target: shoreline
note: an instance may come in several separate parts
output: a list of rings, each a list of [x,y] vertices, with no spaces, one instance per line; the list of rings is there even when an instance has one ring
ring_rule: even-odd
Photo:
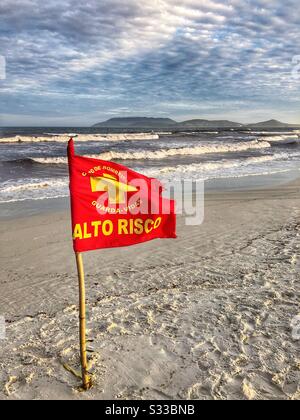
[[[296,170],[290,170],[285,172],[280,172],[272,174],[267,174],[248,176],[233,178],[218,178],[204,181],[205,194],[211,195],[210,194],[226,192],[239,192],[250,191],[268,188],[274,188],[296,181],[300,176],[300,172]],[[58,198],[52,198],[37,200],[14,201],[9,203],[0,203],[0,222],[6,220],[17,219],[25,217],[30,217],[43,214],[50,214],[54,212],[66,211],[70,211],[69,197],[60,197]],[[185,198],[190,199],[189,197],[190,193],[189,192]]]
[[[241,191],[211,191],[206,195],[204,224],[196,227],[187,227],[180,216],[178,226],[178,240],[156,241],[133,247],[91,252],[84,255],[87,279],[88,333],[91,340],[89,356],[96,386],[87,394],[78,393],[78,380],[63,368],[64,363],[79,370],[78,340],[77,281],[68,210],[42,213],[36,216],[0,221],[1,260],[3,268],[0,274],[0,308],[7,321],[7,341],[1,341],[0,357],[6,363],[0,373],[0,399],[242,399],[300,399],[299,341],[293,339],[291,322],[299,314],[300,179],[280,185]]]

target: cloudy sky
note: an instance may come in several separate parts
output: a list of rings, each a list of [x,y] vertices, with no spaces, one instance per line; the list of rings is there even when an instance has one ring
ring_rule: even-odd
[[[118,0],[0,0],[0,65],[6,59],[6,80],[0,68],[0,111],[1,125],[89,125],[114,116],[155,116],[170,117],[180,120],[191,118],[225,118],[247,122],[275,118],[300,124],[300,68],[296,66],[300,59],[300,0]]]

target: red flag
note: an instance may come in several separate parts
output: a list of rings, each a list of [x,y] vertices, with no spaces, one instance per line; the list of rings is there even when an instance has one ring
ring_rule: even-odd
[[[139,174],[121,165],[115,163],[75,155],[74,143],[71,138],[68,147],[68,155],[70,179],[71,206],[72,218],[73,242],[75,252],[84,252],[98,249],[128,246],[160,238],[176,238],[176,225],[175,202],[162,197],[162,186],[159,181]]]

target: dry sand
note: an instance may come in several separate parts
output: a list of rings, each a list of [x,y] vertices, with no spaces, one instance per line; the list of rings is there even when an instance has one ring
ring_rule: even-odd
[[[300,341],[293,339],[291,323],[299,311],[300,182],[266,190],[209,194],[206,198],[206,219],[201,227],[186,227],[180,218],[178,240],[156,241],[136,247],[90,253],[84,256],[86,266],[89,316],[89,354],[95,385],[89,393],[79,393],[79,380],[64,368],[64,363],[79,370],[78,346],[77,279],[70,239],[69,215],[65,212],[46,214],[0,223],[1,270],[0,277],[0,314],[7,319],[7,340],[0,342],[0,399],[221,399],[300,399]]]

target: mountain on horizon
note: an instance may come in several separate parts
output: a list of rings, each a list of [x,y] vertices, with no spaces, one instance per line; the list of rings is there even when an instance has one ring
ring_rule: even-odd
[[[238,123],[226,120],[212,120],[198,119],[194,119],[192,120],[184,121],[180,123],[176,124],[179,126],[185,128],[228,128],[243,127],[243,125]]]
[[[125,118],[112,118],[106,121],[97,124],[92,127],[113,128],[157,128],[172,127],[177,125],[177,122],[171,119],[167,118],[158,118],[136,117],[129,117]]]
[[[247,125],[247,127],[254,128],[278,128],[293,127],[298,126],[293,124],[288,124],[281,122],[277,120],[272,119],[267,121],[251,124]]]
[[[209,129],[232,128],[260,128],[264,129],[271,128],[289,128],[300,127],[300,125],[288,124],[276,120],[272,120],[261,122],[254,124],[243,124],[226,120],[217,120],[195,119],[179,122],[169,118],[137,117],[126,117],[124,118],[112,118],[106,121],[94,125],[93,128],[104,128],[137,129]]]

